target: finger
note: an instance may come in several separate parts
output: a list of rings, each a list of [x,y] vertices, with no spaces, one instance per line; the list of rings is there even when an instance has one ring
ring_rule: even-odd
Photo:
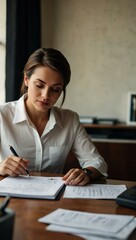
[[[65,181],[66,184],[69,184],[78,175],[76,174],[76,176],[74,176],[75,174],[74,173],[79,170],[78,169],[75,169],[74,168],[68,171],[68,173],[67,174],[65,174],[65,176],[62,179]],[[74,174],[74,175],[73,174]]]
[[[72,180],[69,184],[72,185],[84,185],[85,184],[87,180],[85,174],[84,176],[84,172],[83,174],[82,172],[73,179]]]
[[[13,169],[12,166],[4,164],[3,164],[1,168],[1,175],[4,176],[18,176],[19,174],[18,173],[14,171],[14,167]]]
[[[76,184],[73,185],[83,186],[90,182],[90,180],[87,175],[84,179]]]
[[[85,185],[90,182],[90,179],[84,171],[80,169],[75,169],[67,179],[66,178],[65,184],[68,185],[77,185],[81,186]]]
[[[65,184],[68,185],[66,184],[74,185],[78,184],[83,179],[85,174],[83,173],[85,172],[80,169],[71,169],[73,170],[68,172],[71,174],[67,176],[69,177],[65,178]]]
[[[20,157],[12,156],[12,159],[16,162],[14,163],[18,163],[20,165],[25,169],[26,169],[29,162],[29,160],[25,159]]]
[[[62,178],[64,181],[68,178],[75,169],[73,168],[69,170]]]
[[[22,175],[26,174],[26,170],[25,172],[26,167],[26,163],[24,163],[23,159],[19,158],[20,157],[13,156],[12,158],[8,158],[5,162],[5,168],[7,168],[7,171],[13,172],[13,175],[19,175],[24,174]],[[11,176],[11,173],[10,174]]]
[[[26,175],[26,173],[25,168],[20,165],[21,164],[15,164],[13,161],[11,165],[10,163],[7,168],[10,169],[11,172],[12,170],[13,174],[18,175]]]
[[[20,158],[21,157],[12,156],[12,161],[10,161],[10,165],[11,163],[15,168],[16,169],[12,169],[17,173],[15,174],[22,175],[20,174],[25,175],[27,174],[26,170],[28,170],[28,166],[29,160]]]

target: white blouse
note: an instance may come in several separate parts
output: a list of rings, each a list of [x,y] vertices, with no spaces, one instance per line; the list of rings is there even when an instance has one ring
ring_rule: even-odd
[[[66,159],[70,150],[74,152],[82,168],[85,168],[90,166],[94,167],[105,176],[107,176],[107,165],[103,158],[99,154],[97,150],[79,120],[79,116],[74,112],[70,110],[54,107],[51,109],[50,116],[49,120],[45,128],[41,137],[39,135],[35,127],[30,120],[27,114],[25,107],[24,101],[27,96],[25,93],[19,100],[11,102],[5,103],[0,106],[0,151],[1,161],[5,159],[11,155],[9,145],[12,145],[14,149],[15,149],[19,156],[29,160],[29,171],[43,171],[55,173],[62,173],[65,162]]]

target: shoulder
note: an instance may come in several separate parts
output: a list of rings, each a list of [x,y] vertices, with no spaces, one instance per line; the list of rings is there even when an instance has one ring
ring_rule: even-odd
[[[0,110],[1,114],[4,113],[2,114],[6,114],[9,113],[7,114],[14,113],[15,112],[17,105],[19,109],[20,108],[24,105],[25,94],[24,96],[23,94],[23,96],[19,98],[19,99],[14,101],[10,101],[0,105]]]
[[[3,111],[10,109],[15,106],[16,102],[17,101],[13,101],[11,102],[7,102],[3,104],[0,105],[0,110]]]
[[[60,108],[56,107],[53,107],[53,111],[57,119],[61,121],[61,122],[68,121],[70,122],[73,121],[71,122],[75,121],[79,121],[79,116],[76,112],[69,109]]]
[[[7,102],[3,104],[0,105],[0,114],[3,115],[7,116],[7,114],[13,113],[15,111],[15,107],[17,103],[17,101],[13,101],[11,102]]]

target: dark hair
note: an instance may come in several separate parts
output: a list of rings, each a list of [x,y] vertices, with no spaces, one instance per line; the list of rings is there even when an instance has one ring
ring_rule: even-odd
[[[66,87],[70,81],[71,72],[69,63],[68,62],[64,55],[59,51],[55,49],[51,48],[41,48],[33,52],[28,59],[27,63],[25,65],[23,73],[26,74],[27,78],[29,79],[33,73],[36,68],[40,66],[48,66],[53,69],[61,73],[63,78],[64,85],[63,90],[63,97],[61,105],[62,106],[65,100],[66,92]],[[21,88],[21,95],[25,94],[27,91],[27,87],[23,80]]]

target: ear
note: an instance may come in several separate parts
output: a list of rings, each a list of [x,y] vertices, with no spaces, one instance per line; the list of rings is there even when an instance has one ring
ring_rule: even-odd
[[[25,73],[24,75],[24,82],[26,87],[28,87],[29,83],[29,79],[27,77]]]

